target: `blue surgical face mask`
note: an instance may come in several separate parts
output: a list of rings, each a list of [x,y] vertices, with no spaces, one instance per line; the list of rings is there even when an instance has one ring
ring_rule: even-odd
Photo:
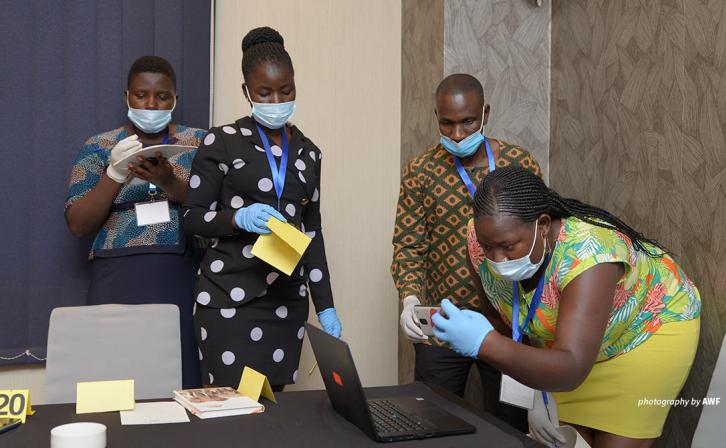
[[[171,121],[172,117],[172,113],[176,105],[176,98],[174,104],[174,105],[171,109],[163,110],[133,109],[129,104],[127,93],[128,118],[137,128],[147,134],[155,134],[160,132],[166,128]]]
[[[480,129],[458,142],[456,142],[450,138],[441,134],[440,139],[441,145],[451,154],[460,158],[465,158],[474,154],[477,150],[485,138],[482,133],[484,121],[482,116],[482,121]]]
[[[296,104],[294,100],[289,102],[281,103],[257,103],[251,101],[251,97],[247,89],[247,96],[252,104],[252,110],[251,114],[256,121],[262,125],[270,129],[278,129],[283,127],[289,121],[296,111]]]
[[[535,234],[530,252],[526,256],[513,260],[507,260],[500,262],[495,262],[486,257],[486,261],[492,270],[504,279],[510,281],[521,281],[531,278],[538,270],[544,261],[547,248],[547,240],[544,238],[543,252],[540,260],[536,263],[532,263],[530,259],[536,242],[538,224],[536,221]]]

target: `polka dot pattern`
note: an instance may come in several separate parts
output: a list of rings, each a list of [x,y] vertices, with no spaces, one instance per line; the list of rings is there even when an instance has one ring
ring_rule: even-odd
[[[211,372],[208,374],[209,378],[209,384],[214,384],[214,377],[212,373]]]
[[[215,201],[211,203],[209,207],[209,210],[216,210],[217,208],[218,203],[219,202]]]
[[[207,335],[207,331],[204,327],[200,327],[200,332],[201,340],[204,341],[207,339],[208,333]]]
[[[196,301],[201,304],[203,305],[207,305],[211,302],[211,297],[209,293],[205,291],[201,291],[197,296]]]
[[[276,349],[273,353],[273,360],[278,363],[280,363],[284,358],[284,351],[281,349]]]
[[[231,135],[236,133],[236,131],[234,127],[230,126],[224,126],[222,129],[224,132]]]
[[[310,271],[309,276],[310,281],[317,283],[318,282],[322,279],[323,275],[322,271],[319,269],[315,268]]]
[[[267,275],[266,280],[267,284],[270,285],[279,277],[279,273],[275,272],[272,272]]]
[[[305,327],[303,326],[301,326],[298,331],[297,334],[298,339],[302,340],[304,336],[305,332]]]
[[[277,157],[281,157],[282,155],[282,149],[277,145],[273,145],[270,149],[273,156]]]
[[[264,153],[265,152],[264,148],[261,147],[257,145],[255,145],[255,148],[256,150]]]
[[[302,183],[307,183],[307,182],[302,172],[298,172],[298,176]]]
[[[319,199],[319,192],[317,188],[315,188],[313,193],[312,198],[311,198],[313,202],[317,202]]]
[[[292,204],[288,204],[285,208],[286,213],[291,217],[294,217],[296,212],[296,209],[294,205]]]
[[[219,163],[218,166],[219,170],[223,172],[226,175],[228,172],[229,168],[226,164],[222,163]]]
[[[276,309],[275,313],[278,317],[282,319],[286,318],[288,314],[288,310],[286,306],[281,306]]]
[[[256,327],[251,330],[250,334],[250,338],[251,340],[256,342],[261,340],[263,336],[263,332],[261,328],[257,327]]]
[[[293,379],[293,383],[296,383],[297,378],[298,374],[298,370],[295,370],[293,374],[292,381]]]
[[[244,290],[245,289],[239,288],[241,287],[236,287],[231,290],[230,295],[231,299],[237,302],[244,300],[246,294]]]
[[[226,351],[222,353],[222,362],[226,365],[230,365],[234,363],[235,359],[235,354],[230,351]]]
[[[304,232],[308,237],[312,239],[315,238],[316,234],[316,232],[314,231],[310,231],[308,232]]]
[[[189,186],[193,189],[195,189],[199,187],[201,183],[201,180],[199,176],[195,174],[196,175],[192,175],[189,182]]]
[[[258,181],[258,189],[263,192],[268,192],[272,190],[273,186],[273,182],[268,178],[263,178]]]
[[[253,245],[249,244],[251,245],[246,245],[243,249],[242,253],[244,257],[250,259],[254,257],[254,256],[252,253],[252,251]]]
[[[216,211],[212,211],[205,213],[203,218],[205,222],[210,222],[216,217],[217,213]]]
[[[232,163],[233,167],[238,170],[245,166],[245,161],[241,159],[234,159]]]
[[[298,159],[295,163],[295,166],[298,170],[303,171],[306,169],[306,166],[303,160],[302,159]]]
[[[230,204],[232,208],[237,209],[238,209],[244,206],[244,200],[239,196],[234,196],[231,200]]]
[[[307,293],[307,289],[305,285],[300,285],[299,294],[300,296],[305,297],[306,297]]]
[[[240,127],[240,131],[241,135],[246,136],[250,136],[252,135],[252,131],[249,129],[242,127]]]
[[[210,265],[210,270],[215,273],[219,273],[223,268],[225,263],[221,260],[214,260]]]
[[[220,308],[220,313],[223,317],[228,319],[234,317],[236,313],[236,308]]]
[[[204,145],[208,146],[213,144],[216,138],[214,134],[210,132],[210,133],[207,134],[203,141]]]

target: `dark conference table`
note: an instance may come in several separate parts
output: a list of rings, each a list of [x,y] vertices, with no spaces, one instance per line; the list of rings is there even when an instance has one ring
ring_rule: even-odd
[[[41,405],[33,408],[38,410],[23,426],[0,435],[0,448],[46,448],[50,446],[50,431],[54,426],[74,422],[89,421],[106,424],[108,448],[166,447],[171,448],[198,447],[317,447],[321,448],[343,446],[347,448],[381,446],[334,411],[324,390],[317,391],[283,392],[275,394],[279,404],[263,401],[267,408],[263,414],[226,417],[202,420],[189,414],[190,423],[121,426],[119,412],[76,415],[75,404]],[[438,387],[417,383],[400,386],[366,388],[366,394],[370,399],[394,396],[420,396],[432,401],[475,426],[478,432],[471,434],[401,442],[383,445],[397,448],[410,446],[500,448],[539,447],[543,446],[490,415],[480,412],[458,397]]]

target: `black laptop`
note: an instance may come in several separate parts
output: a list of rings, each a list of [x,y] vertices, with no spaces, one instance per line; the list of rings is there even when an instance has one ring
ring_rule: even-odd
[[[475,432],[476,428],[463,420],[445,411],[438,406],[420,397],[399,397],[384,399],[366,399],[348,344],[326,333],[314,326],[306,323],[306,328],[330,401],[336,411],[376,441],[387,442],[470,433]]]

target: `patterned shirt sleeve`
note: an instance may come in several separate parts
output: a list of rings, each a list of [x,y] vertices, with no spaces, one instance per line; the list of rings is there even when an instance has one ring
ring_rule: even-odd
[[[234,234],[235,229],[232,223],[235,210],[225,210],[217,211],[215,205],[219,199],[225,174],[224,166],[228,166],[226,148],[218,129],[212,128],[205,137],[194,159],[189,180],[189,187],[183,209],[184,223],[184,231],[188,234],[206,237],[216,237]]]
[[[303,212],[302,218],[305,232],[312,240],[305,254],[303,262],[308,275],[308,283],[315,308],[317,313],[334,306],[333,298],[322,230],[320,207],[320,184],[321,162],[319,151],[315,168],[317,182],[312,197]]]
[[[95,188],[103,175],[107,162],[107,152],[102,150],[95,139],[91,138],[85,142],[73,165],[69,183],[69,190],[65,205],[66,210],[76,201],[83,198],[88,193]]]
[[[415,158],[405,169],[401,181],[393,240],[394,251],[391,273],[401,300],[413,294],[423,300],[426,276],[426,255],[429,249],[425,219],[422,188],[416,174]]]

